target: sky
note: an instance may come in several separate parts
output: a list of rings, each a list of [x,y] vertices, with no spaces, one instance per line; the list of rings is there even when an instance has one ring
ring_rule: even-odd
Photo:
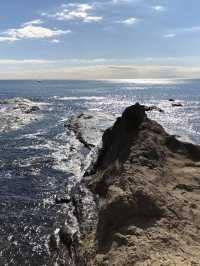
[[[117,78],[121,79],[142,78],[200,78],[200,18],[199,14],[200,0],[90,0],[86,1],[52,0],[1,0],[0,8],[0,79],[100,79]]]

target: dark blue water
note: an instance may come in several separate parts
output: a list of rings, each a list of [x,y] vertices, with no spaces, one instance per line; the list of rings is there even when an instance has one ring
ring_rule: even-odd
[[[0,232],[1,236],[0,243],[0,265],[56,265],[56,259],[49,254],[48,245],[49,235],[64,223],[72,221],[74,217],[68,217],[69,211],[68,206],[54,205],[55,194],[65,194],[69,185],[73,186],[75,180],[80,178],[84,167],[84,156],[79,153],[81,145],[71,132],[64,128],[64,121],[73,114],[85,111],[111,113],[118,116],[124,108],[138,101],[145,104],[153,104],[163,109],[165,113],[153,112],[149,116],[161,123],[170,133],[179,135],[182,139],[200,144],[200,80],[183,80],[175,81],[171,80],[159,81],[113,81],[44,81],[40,82],[32,81],[0,81],[0,99],[18,99],[18,103],[29,100],[41,108],[35,113],[34,117],[19,113],[15,114],[23,120],[13,124],[12,117],[15,113],[15,109],[11,112],[7,104],[0,108],[0,123],[4,124],[4,129],[0,133]],[[181,103],[183,107],[172,107],[172,103],[167,100],[172,98]],[[10,126],[5,127],[6,123]]]

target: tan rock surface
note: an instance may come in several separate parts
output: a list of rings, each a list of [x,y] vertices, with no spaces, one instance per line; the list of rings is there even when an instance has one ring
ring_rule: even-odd
[[[194,266],[200,265],[200,147],[178,141],[174,136],[170,136],[159,124],[147,118],[144,107],[137,104],[126,109],[121,118],[117,120],[113,127],[105,132],[103,138],[103,147],[95,166],[95,174],[86,178],[88,186],[98,197],[98,223],[89,234],[82,239],[82,255],[86,265],[91,266],[162,266],[169,266],[173,265]]]

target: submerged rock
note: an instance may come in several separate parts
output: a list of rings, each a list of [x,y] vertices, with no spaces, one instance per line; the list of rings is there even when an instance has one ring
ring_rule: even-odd
[[[199,265],[200,257],[200,196],[199,192],[200,178],[200,147],[189,143],[181,142],[174,137],[166,133],[162,126],[148,118],[145,112],[145,107],[138,104],[126,108],[121,117],[117,119],[113,126],[104,132],[102,148],[90,176],[85,175],[84,182],[97,198],[97,221],[88,233],[82,236],[82,243],[80,247],[81,263],[76,265],[98,266],[103,265],[111,266],[154,265]]]
[[[26,125],[35,121],[40,117],[41,117],[41,114],[38,115],[37,111],[41,110],[40,109],[39,105],[45,105],[45,103],[35,102],[32,101],[27,99],[19,98],[12,98],[8,99],[0,99],[0,132],[7,132],[11,131],[16,130]]]
[[[37,106],[32,106],[26,110],[25,113],[27,113],[27,114],[35,112],[40,110],[41,109]]]
[[[181,103],[172,103],[172,107],[183,107],[183,104]]]
[[[151,111],[157,111],[161,113],[164,113],[164,110],[154,105],[150,106],[145,106],[145,110],[146,112]]]
[[[58,204],[67,204],[71,202],[71,198],[69,196],[64,198],[62,197],[56,197],[55,199],[55,203]]]

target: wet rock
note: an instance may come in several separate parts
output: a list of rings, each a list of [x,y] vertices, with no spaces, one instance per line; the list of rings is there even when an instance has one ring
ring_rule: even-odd
[[[76,137],[88,150],[92,150],[93,148],[98,146],[100,144],[102,133],[102,129],[106,129],[114,121],[114,117],[110,115],[108,115],[101,113],[94,113],[92,116],[91,113],[81,113],[81,114],[77,116],[73,116],[65,122],[64,126],[69,130],[74,132],[74,133]]]
[[[56,197],[55,199],[55,203],[58,204],[67,204],[71,202],[71,198],[69,196],[64,198]]]
[[[176,101],[172,98],[171,97],[168,101],[172,102]]]
[[[27,99],[19,98],[10,98],[12,99],[8,99],[0,100],[0,106],[1,104],[0,113],[0,132],[7,132],[18,129],[19,128],[38,119],[36,116],[38,110],[39,111],[40,110],[39,105],[44,103],[36,103]]]
[[[56,251],[57,251],[58,247],[57,245],[57,241],[54,234],[50,235],[48,243],[48,246],[50,250],[52,253]]]
[[[28,114],[39,111],[41,109],[37,106],[32,106],[26,110],[25,111],[26,114]]]
[[[145,110],[146,112],[151,111],[157,111],[161,113],[164,113],[164,110],[154,105],[152,106],[145,106]]]
[[[71,193],[71,198],[72,204],[74,208],[74,214],[79,224],[79,229],[82,234],[87,234],[88,230],[90,230],[90,228],[96,224],[97,217],[96,213],[97,211],[96,207],[95,198],[91,191],[86,187],[84,182],[82,180],[81,182],[76,184]]]
[[[183,107],[183,104],[181,103],[172,103],[172,107]]]
[[[74,238],[74,236],[73,232],[66,227],[67,228],[62,228],[59,233],[60,239],[63,244],[66,245],[66,246],[69,251],[71,256],[71,249]]]
[[[0,99],[0,104],[3,105],[8,104],[8,100],[4,99]]]

